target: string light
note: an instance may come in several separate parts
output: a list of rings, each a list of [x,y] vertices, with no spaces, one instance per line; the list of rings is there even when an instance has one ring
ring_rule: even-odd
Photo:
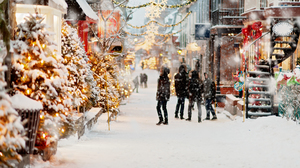
[[[165,36],[171,36],[178,33],[182,31],[182,29],[174,33],[164,34],[158,34],[154,33],[155,35],[164,37]],[[150,32],[145,32],[140,34],[136,34],[130,33],[124,30],[125,33],[132,36],[142,36],[148,33]]]
[[[135,26],[131,24],[127,23],[127,25],[133,28],[138,29],[144,28],[148,26],[149,24],[153,23],[157,24],[162,27],[173,27],[177,26],[183,22],[192,12],[190,12],[192,11],[188,12],[184,18],[182,20],[175,24],[171,24],[171,25],[159,23],[158,21],[152,20],[150,21],[146,24],[142,26]],[[124,18],[123,21],[125,21]]]
[[[151,2],[144,4],[136,6],[128,6],[121,4],[121,3],[114,0],[112,0],[113,3],[117,5],[119,5],[119,7],[131,9],[134,9],[146,7],[152,4],[155,5],[157,5],[163,7],[163,5],[160,5],[154,2]],[[174,5],[165,5],[165,8],[180,8],[188,5],[192,3],[192,2],[196,2],[198,0],[188,0],[186,3]]]

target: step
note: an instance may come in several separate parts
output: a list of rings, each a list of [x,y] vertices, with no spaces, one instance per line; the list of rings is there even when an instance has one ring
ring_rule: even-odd
[[[252,112],[248,111],[248,115],[253,116],[269,116],[273,114],[270,112]]]
[[[269,66],[267,65],[255,65],[255,67],[265,69],[269,69]]]
[[[292,44],[296,42],[288,41],[273,41],[274,43],[287,44]]]
[[[275,50],[294,50],[291,48],[289,48],[277,47],[272,48]]]
[[[288,37],[297,38],[297,35],[292,35],[294,34],[290,35],[284,36],[277,35],[273,36],[277,38],[278,37]]]
[[[245,78],[250,81],[268,81],[271,79],[269,78],[258,78],[250,77]]]
[[[248,85],[248,88],[256,87],[260,87],[267,88],[270,86],[268,85],[261,85],[255,84],[252,84]]]
[[[260,91],[249,91],[248,94],[259,94],[270,95],[270,92]]]
[[[270,73],[269,72],[255,71],[248,71],[249,74],[264,75],[270,75]]]
[[[271,54],[271,56],[276,56],[276,58],[279,57],[283,58],[284,56],[285,58],[285,54],[273,54],[275,53]]]
[[[269,105],[270,106],[254,106],[250,105],[252,106],[248,106],[248,109],[270,109],[273,108]]]
[[[250,98],[248,99],[250,102],[259,101],[271,101],[271,99],[265,98]]]

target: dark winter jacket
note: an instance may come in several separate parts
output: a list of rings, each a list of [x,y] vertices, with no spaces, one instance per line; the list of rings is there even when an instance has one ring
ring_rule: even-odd
[[[169,78],[168,76],[169,72],[168,68],[165,68],[163,74],[159,77],[158,82],[158,84],[156,96],[156,100],[164,101],[168,101],[170,98],[170,85]]]
[[[215,98],[216,93],[215,84],[210,78],[206,78],[203,82],[203,89],[204,97],[205,99],[209,99],[214,100]]]
[[[201,102],[202,98],[203,88],[203,84],[201,80],[200,78],[199,80],[199,76],[197,71],[193,71],[192,74],[192,76],[190,80],[189,81],[188,87],[189,95],[189,100],[191,101],[200,100]]]
[[[179,68],[179,73],[175,75],[175,86],[176,96],[179,97],[187,97],[188,93],[187,89],[188,85],[187,75],[185,69],[184,65],[181,65]]]
[[[144,73],[143,77],[144,75],[144,82],[147,82],[148,78],[148,76]]]

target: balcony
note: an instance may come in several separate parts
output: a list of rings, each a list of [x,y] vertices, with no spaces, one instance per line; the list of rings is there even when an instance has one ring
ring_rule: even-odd
[[[247,18],[243,16],[240,16],[241,12],[242,14],[244,10],[243,8],[224,8],[222,9],[218,9],[212,12],[212,24],[213,26],[218,25],[243,25],[242,20]]]

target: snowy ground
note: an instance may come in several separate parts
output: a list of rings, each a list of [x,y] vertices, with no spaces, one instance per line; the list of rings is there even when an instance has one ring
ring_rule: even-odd
[[[165,167],[169,168],[196,167],[224,167],[237,168],[244,167],[248,168],[259,167],[287,167],[291,168],[300,166],[300,125],[297,125],[293,122],[277,117],[260,118],[255,120],[247,120],[244,124],[241,117],[233,121],[227,118],[220,108],[217,121],[205,121],[201,123],[197,123],[197,114],[196,109],[193,113],[191,122],[174,118],[174,111],[177,99],[176,97],[172,97],[168,103],[169,121],[169,125],[156,126],[155,124],[158,120],[156,109],[156,104],[155,95],[158,72],[153,70],[144,70],[143,72],[147,73],[149,81],[148,88],[140,88],[138,93],[133,93],[125,105],[120,106],[121,112],[116,121],[111,123],[111,130],[108,132],[107,115],[103,114],[99,119],[98,123],[91,131],[87,133],[79,140],[74,137],[67,140],[60,140],[57,155],[52,157],[50,162],[44,162],[38,159],[34,160],[33,167],[38,168],[46,167],[69,168],[97,168],[101,167],[122,168],[142,168],[146,167],[155,168]],[[142,70],[136,70],[134,76],[139,74]],[[187,102],[186,100],[185,117],[187,116]]]

